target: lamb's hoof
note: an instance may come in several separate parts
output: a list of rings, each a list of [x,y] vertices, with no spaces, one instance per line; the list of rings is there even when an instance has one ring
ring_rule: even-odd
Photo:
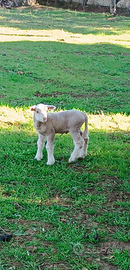
[[[55,159],[51,161],[47,161],[47,165],[53,165],[55,163]]]
[[[78,159],[82,159],[81,160],[85,158],[86,155],[85,154],[83,155],[78,157]]]
[[[35,156],[34,160],[35,158],[38,162],[39,161],[43,158],[41,157]]]
[[[69,161],[69,163],[74,163],[75,161],[75,159],[72,159],[70,156]]]

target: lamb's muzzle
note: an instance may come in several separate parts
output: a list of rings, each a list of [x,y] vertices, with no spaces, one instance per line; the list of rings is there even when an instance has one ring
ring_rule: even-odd
[[[88,133],[88,119],[86,114],[77,110],[70,110],[59,112],[48,113],[48,110],[54,110],[55,106],[51,105],[39,104],[31,107],[31,111],[34,111],[34,126],[38,132],[39,136],[37,143],[37,152],[35,157],[37,160],[41,160],[43,155],[42,156],[42,152],[46,138],[47,138],[47,143],[46,145],[48,161],[47,160],[47,165],[51,165],[54,164],[55,160],[53,154],[53,147],[54,137],[56,133],[61,133],[59,134],[68,133],[68,131],[73,139],[73,141],[75,146],[73,151],[69,159],[70,163],[74,161],[79,158],[83,158],[87,155],[88,141],[89,140]],[[85,123],[85,127],[84,132],[81,131],[81,127],[83,123]]]

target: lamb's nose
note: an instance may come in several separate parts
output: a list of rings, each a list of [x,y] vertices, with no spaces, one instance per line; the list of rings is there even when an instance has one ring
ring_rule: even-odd
[[[47,120],[47,118],[43,118],[43,121],[46,122]]]

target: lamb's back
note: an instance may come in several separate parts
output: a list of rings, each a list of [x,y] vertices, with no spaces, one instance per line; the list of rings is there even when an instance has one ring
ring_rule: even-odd
[[[53,127],[55,131],[55,133],[65,133],[69,132],[70,128],[72,129],[83,124],[84,120],[84,113],[81,112],[76,110],[68,110],[59,112],[52,113],[48,113],[48,122],[50,122]]]

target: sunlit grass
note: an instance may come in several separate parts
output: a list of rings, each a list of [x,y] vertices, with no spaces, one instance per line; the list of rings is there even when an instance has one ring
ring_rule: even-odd
[[[22,30],[13,28],[1,27],[0,28],[0,40],[1,42],[20,41],[24,40],[29,41],[55,41],[68,43],[73,44],[87,44],[106,43],[122,45],[125,45],[126,47],[130,46],[130,33],[111,35],[104,34],[103,32],[99,34],[97,32],[96,36],[92,34],[82,35],[83,34],[69,32],[62,30],[57,29],[53,30]]]
[[[95,115],[91,114],[88,114],[89,124],[89,129],[91,130],[96,129],[110,131],[122,131],[129,132],[130,130],[130,116],[127,116],[119,113],[117,114],[109,114],[107,115],[103,113],[100,113]],[[21,108],[10,108],[5,106],[1,106],[3,107],[0,107],[0,120],[1,126],[3,126],[9,123],[13,125],[14,124],[19,122],[20,123],[27,123],[30,121],[32,121],[33,115],[30,110],[25,108],[24,110]]]
[[[1,106],[3,107],[0,107],[0,120],[1,124],[3,123],[7,123],[9,122],[13,124],[13,123],[18,122],[25,123],[29,122],[30,119],[29,114],[29,109],[28,111],[22,110],[22,108],[10,108],[5,106]]]

